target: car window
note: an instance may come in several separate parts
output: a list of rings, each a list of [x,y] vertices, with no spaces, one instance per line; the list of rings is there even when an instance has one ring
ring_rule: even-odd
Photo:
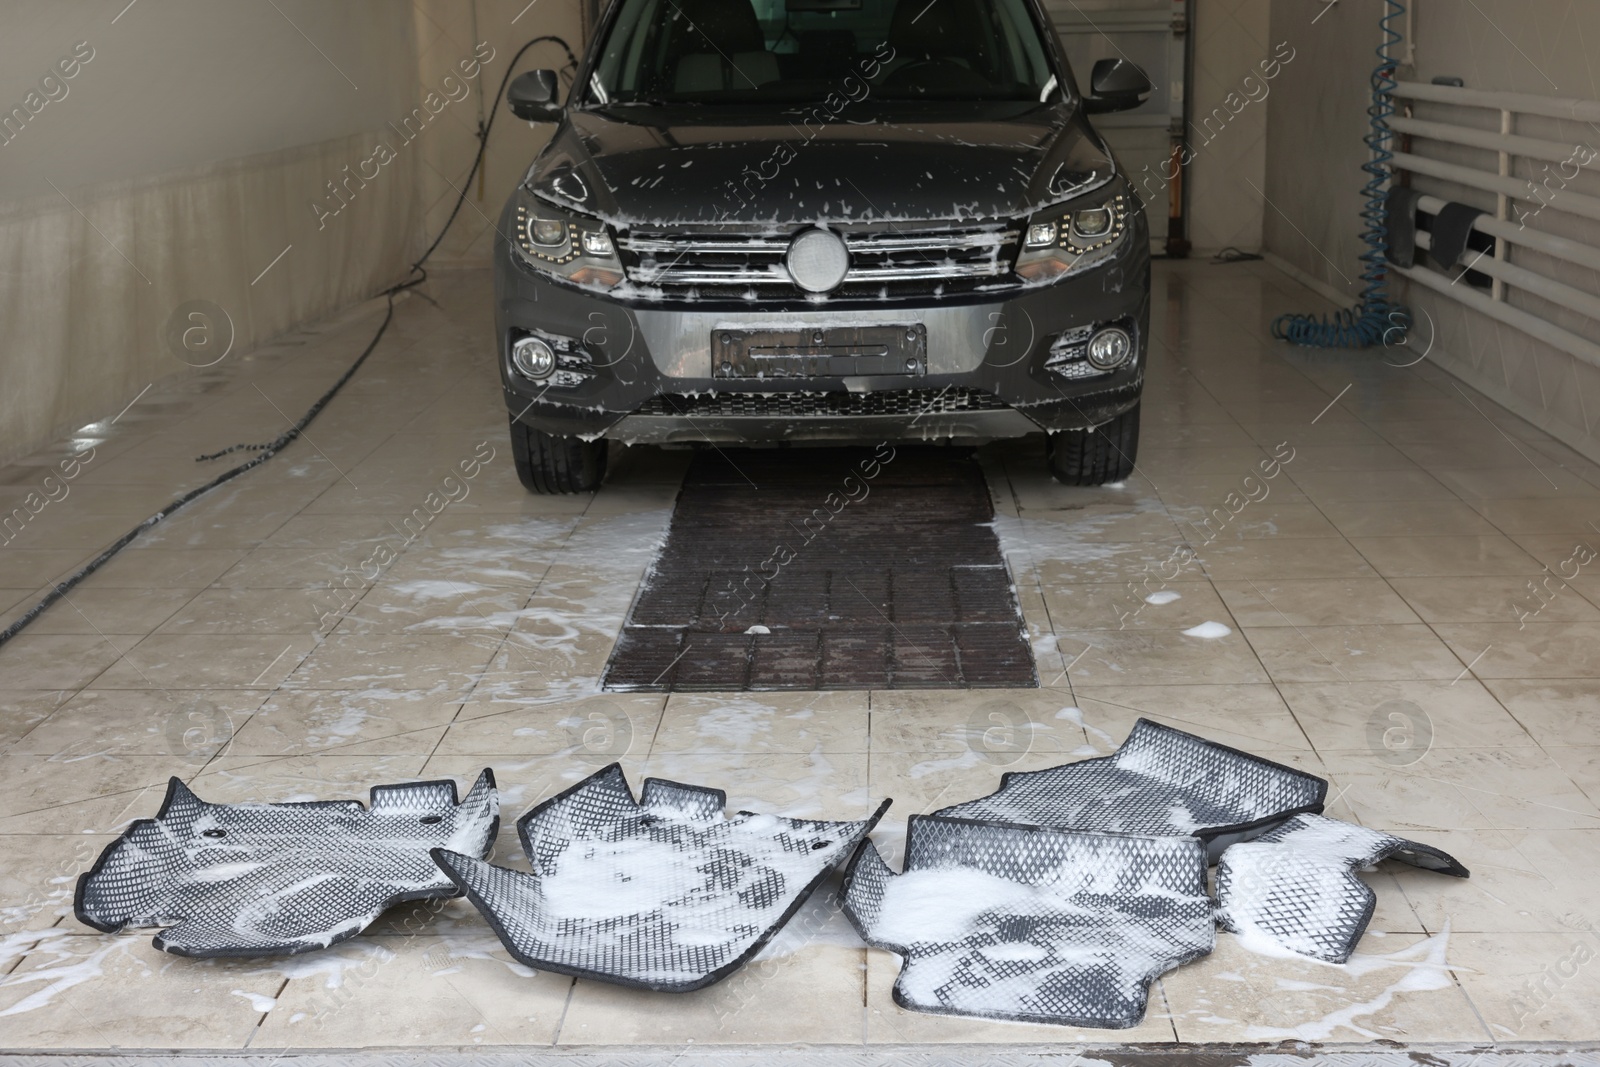
[[[1042,32],[1027,0],[618,0],[620,5],[595,66],[589,94],[592,103],[731,103],[820,101],[835,93],[886,100],[1040,100],[1055,85]]]

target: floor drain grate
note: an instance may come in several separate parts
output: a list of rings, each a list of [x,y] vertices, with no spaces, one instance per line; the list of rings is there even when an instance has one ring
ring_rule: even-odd
[[[692,462],[664,545],[641,589],[605,670],[604,687],[615,690],[696,691],[1033,687],[1038,681],[1014,592],[990,523],[993,513],[986,482],[970,452],[941,448],[890,448],[703,452]]]

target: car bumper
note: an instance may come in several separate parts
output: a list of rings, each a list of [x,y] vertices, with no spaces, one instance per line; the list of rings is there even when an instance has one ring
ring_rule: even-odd
[[[1149,322],[1149,257],[1143,222],[1130,232],[1128,250],[1105,265],[1051,284],[978,299],[920,304],[908,301],[826,311],[656,303],[561,284],[523,268],[502,241],[496,247],[496,324],[504,399],[512,416],[545,433],[651,444],[983,440],[1099,426],[1134,406],[1142,390]],[[866,325],[920,325],[926,329],[926,362],[915,374],[730,380],[713,374],[712,334],[723,329],[823,328]],[[1053,345],[1069,331],[1114,322],[1132,328],[1135,349],[1129,362],[1113,372],[1070,378],[1047,366]],[[561,385],[531,381],[514,369],[510,357],[513,340],[530,332],[570,346],[563,365],[576,368]]]

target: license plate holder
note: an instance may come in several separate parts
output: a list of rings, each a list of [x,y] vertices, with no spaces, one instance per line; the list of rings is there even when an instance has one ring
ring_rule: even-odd
[[[920,377],[927,375],[927,332],[924,324],[839,326],[747,330],[731,327],[714,330],[710,338],[714,379],[836,378],[862,376]]]

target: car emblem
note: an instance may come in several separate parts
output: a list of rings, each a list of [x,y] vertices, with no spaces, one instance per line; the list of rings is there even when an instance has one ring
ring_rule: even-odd
[[[844,242],[838,235],[823,229],[810,229],[796,236],[790,244],[785,261],[788,272],[796,285],[809,292],[822,293],[831,291],[843,281],[849,268],[849,254]]]

